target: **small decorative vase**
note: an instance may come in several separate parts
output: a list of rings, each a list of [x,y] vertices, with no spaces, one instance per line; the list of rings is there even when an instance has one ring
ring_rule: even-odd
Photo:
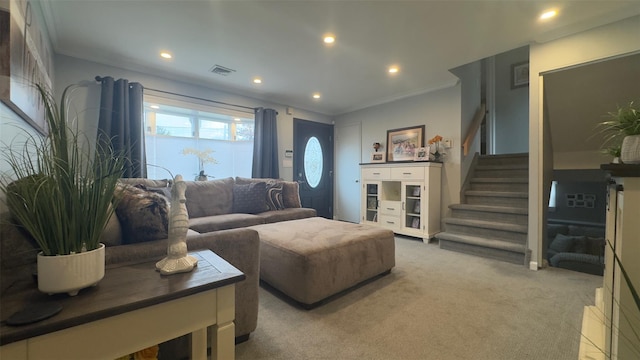
[[[38,254],[37,259],[38,289],[42,292],[50,294],[63,293],[67,293],[71,296],[77,295],[79,290],[87,287],[94,286],[104,277],[105,271],[105,245],[101,243],[97,249],[79,253],[67,255],[46,256],[41,253]]]
[[[628,164],[640,164],[640,135],[629,135],[624,138],[621,146],[621,150],[620,159],[623,163]]]

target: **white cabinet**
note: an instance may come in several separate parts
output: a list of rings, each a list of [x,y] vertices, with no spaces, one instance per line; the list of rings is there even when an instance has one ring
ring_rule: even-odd
[[[607,358],[616,359],[637,359],[640,353],[640,313],[620,267],[620,262],[636,290],[640,292],[640,263],[638,259],[640,252],[640,191],[640,177],[614,177],[608,191],[609,200],[607,209],[606,240],[612,245],[605,248],[605,269],[603,289],[604,294],[605,344],[605,351]],[[618,263],[614,257],[614,251],[619,260]]]
[[[440,231],[440,219],[441,163],[427,162],[417,162],[415,163],[406,163],[366,164],[361,165],[362,198],[361,211],[361,222],[388,228],[399,234],[423,238],[426,242]]]

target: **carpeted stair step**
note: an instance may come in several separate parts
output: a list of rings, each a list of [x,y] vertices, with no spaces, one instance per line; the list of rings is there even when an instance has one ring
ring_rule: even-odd
[[[487,191],[503,191],[524,192],[528,192],[528,178],[497,178],[475,178],[471,179],[470,184],[471,187],[470,190]]]
[[[475,168],[474,176],[478,178],[528,178],[528,164],[514,164],[512,165],[477,165]]]
[[[467,190],[465,193],[466,203],[477,205],[502,206],[524,208],[528,207],[528,192],[513,192],[489,191]]]
[[[435,236],[438,239],[440,248],[489,258],[508,262],[521,265],[525,263],[526,248],[524,244],[517,244],[484,237],[455,234],[447,232],[441,232]]]
[[[528,225],[528,208],[519,208],[499,206],[476,205],[470,204],[453,204],[448,207],[451,209],[451,217],[454,218],[478,220],[490,221],[523,225]]]
[[[516,164],[521,165],[528,165],[529,158],[528,153],[522,153],[518,154],[512,154],[490,155],[483,155],[478,158],[478,165],[512,165]]]
[[[526,244],[528,230],[526,225],[522,225],[479,220],[464,219],[456,218],[446,218],[444,221],[446,232],[451,233],[474,236],[479,236],[492,239],[497,239],[522,244]]]

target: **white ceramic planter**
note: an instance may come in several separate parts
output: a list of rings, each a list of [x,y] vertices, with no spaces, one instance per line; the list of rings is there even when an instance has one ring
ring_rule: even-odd
[[[61,293],[67,293],[71,296],[77,295],[78,291],[84,288],[96,285],[104,277],[105,269],[105,247],[103,243],[97,249],[76,254],[52,256],[45,256],[41,253],[38,254],[37,261],[38,289],[42,292],[50,294]]]
[[[620,159],[623,163],[628,164],[640,164],[640,135],[632,135],[624,137],[621,147],[621,154]]]

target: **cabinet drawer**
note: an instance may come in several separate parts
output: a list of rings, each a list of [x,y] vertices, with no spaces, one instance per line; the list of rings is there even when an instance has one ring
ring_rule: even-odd
[[[396,179],[420,180],[424,179],[424,169],[421,167],[400,167],[396,168],[391,168],[391,178]]]
[[[385,215],[380,215],[379,220],[379,225],[386,228],[393,230],[399,230],[401,225],[400,223],[401,219],[398,217],[391,216]]]
[[[380,209],[379,207],[380,214],[398,217],[399,218],[401,214],[401,202],[399,201],[388,201],[384,200],[380,202]]]
[[[362,179],[365,180],[365,179],[376,180],[389,179],[390,177],[390,169],[388,168],[363,168],[362,171]]]

